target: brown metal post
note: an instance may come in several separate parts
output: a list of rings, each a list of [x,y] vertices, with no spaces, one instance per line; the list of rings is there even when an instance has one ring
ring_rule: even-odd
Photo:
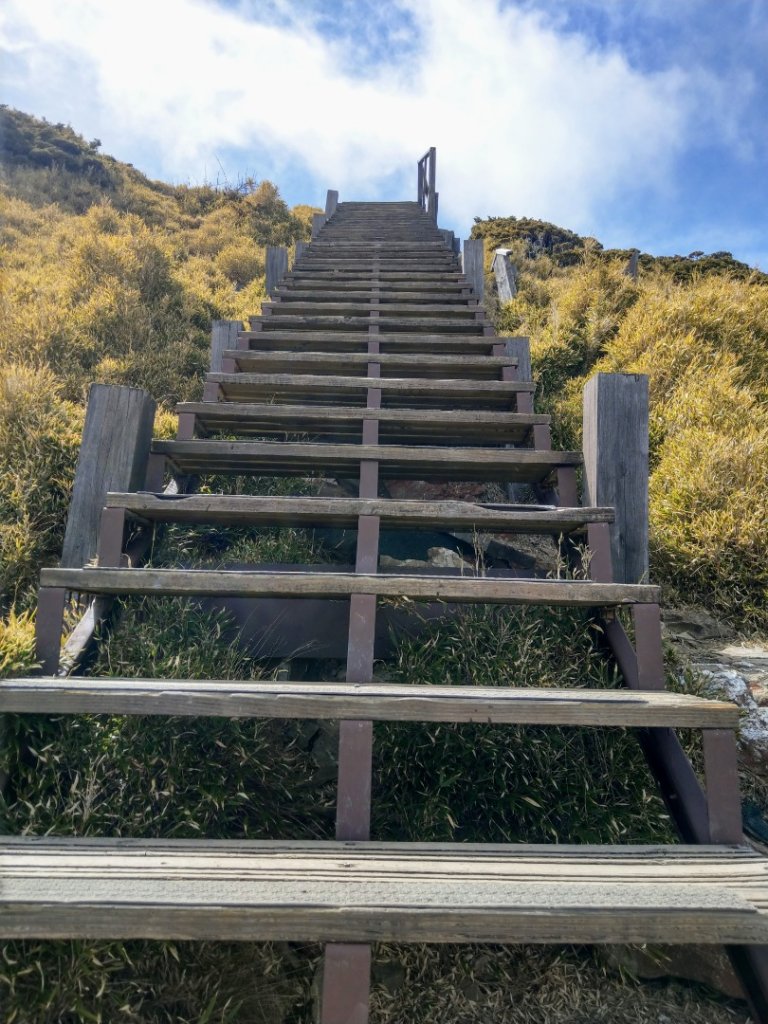
[[[371,721],[344,721],[340,723],[337,804],[336,839],[365,841],[370,838],[371,786],[373,746],[373,726]],[[334,943],[325,946],[321,1024],[367,1024],[369,1008],[371,951],[369,945]],[[350,682],[370,682],[373,674],[376,622],[376,597],[372,595],[356,595],[351,598],[346,680]],[[378,568],[380,520],[378,516],[359,516],[358,521],[356,572],[368,574],[376,573]],[[360,467],[359,498],[378,497],[378,461],[362,460]],[[373,311],[369,331],[367,376],[373,378],[380,377],[377,311]],[[379,439],[379,420],[363,419],[362,443],[377,444]],[[368,388],[367,409],[381,408],[381,388]],[[374,258],[372,288],[374,305],[378,304],[379,280],[379,262]]]
[[[147,471],[145,485],[145,490],[157,493],[162,492],[164,480],[166,460],[164,455],[155,453],[151,453],[148,460]]]
[[[661,629],[660,608],[655,604],[633,605],[633,616],[635,631],[635,647],[637,656],[638,678],[637,688],[641,689],[654,690],[661,690],[665,688],[665,675]]]
[[[732,730],[705,729],[702,734],[705,769],[705,783],[709,822],[710,842],[715,843],[737,844],[743,841],[741,804],[735,736]]]
[[[590,555],[589,567],[591,579],[597,582],[613,582],[613,571],[611,549],[610,527],[608,523],[592,523],[587,526],[587,538]]]
[[[36,659],[40,664],[40,671],[46,675],[56,675],[59,668],[61,643],[66,595],[66,589],[44,587],[39,590],[36,620]]]
[[[579,506],[578,485],[575,467],[570,466],[558,468],[556,473],[557,479],[557,485],[558,505],[567,508],[574,508]]]
[[[194,413],[180,413],[178,417],[177,440],[191,440],[195,437],[196,417]]]
[[[100,522],[97,557],[98,565],[105,567],[120,567],[123,547],[123,541],[126,515],[124,509],[115,507],[108,507],[103,509]]]

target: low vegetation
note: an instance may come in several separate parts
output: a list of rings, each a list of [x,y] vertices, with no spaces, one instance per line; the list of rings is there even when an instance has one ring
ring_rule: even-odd
[[[0,323],[0,676],[33,669],[36,573],[59,554],[89,382],[102,381],[143,386],[162,403],[156,430],[172,435],[174,401],[199,395],[211,319],[256,313],[264,293],[263,245],[307,238],[312,207],[288,209],[270,182],[219,189],[152,182],[67,129],[0,107],[6,142],[0,180],[0,246],[5,266]],[[519,297],[498,313],[504,331],[531,334],[541,404],[555,414],[557,441],[578,447],[580,393],[586,378],[601,369],[651,374],[654,574],[681,600],[700,600],[756,628],[765,625],[765,488],[768,285],[726,254],[641,260],[638,282],[622,274],[627,253],[604,252],[597,242],[540,222],[495,218],[475,226],[490,244],[512,247],[521,270]],[[17,716],[7,720],[0,767],[11,779],[0,802],[0,832],[174,838],[331,838],[336,784],[334,724],[97,716]],[[636,743],[623,731],[381,723],[375,732],[374,835],[391,840],[573,842],[670,842],[674,836]],[[8,1024],[129,1024],[299,1024],[312,1018],[318,947],[251,943],[5,942],[0,955],[0,1001]],[[459,1020],[468,1024],[563,1024],[576,1021],[746,1021],[742,1008],[689,986],[642,986],[584,949],[381,947],[375,950],[374,1024]],[[455,619],[431,624],[418,639],[404,639],[381,674],[398,681],[611,687],[615,680],[585,615],[563,611],[475,608]],[[229,614],[175,598],[122,601],[90,671],[101,675],[255,679],[275,670],[237,647],[237,627]],[[155,565],[320,561],[329,556],[312,534],[297,530],[225,530],[175,527],[158,534],[151,556]],[[310,492],[312,483],[284,480],[269,484],[278,493]],[[210,490],[241,489],[242,480],[206,480]]]
[[[651,576],[664,585],[668,601],[704,605],[745,629],[765,632],[768,620],[768,466],[768,277],[717,253],[711,258],[676,257],[672,271],[665,259],[642,258],[637,281],[625,274],[627,253],[605,252],[595,242],[538,222],[509,220],[478,222],[472,232],[512,250],[519,270],[519,295],[497,312],[499,331],[530,335],[540,406],[555,415],[555,442],[565,447],[580,447],[581,398],[585,382],[597,372],[643,373],[649,376],[651,412]],[[531,234],[546,241],[532,249]]]
[[[41,121],[0,106],[0,259],[4,267],[0,302],[0,608],[29,608],[34,602],[36,571],[60,552],[65,513],[72,482],[87,389],[92,381],[143,387],[159,402],[166,415],[176,401],[199,398],[207,362],[211,320],[218,318],[240,319],[259,310],[264,293],[264,246],[308,239],[312,207],[287,208],[273,183],[248,180],[237,187],[173,186],[149,180],[134,168],[99,153],[98,139],[87,143],[70,128]]]

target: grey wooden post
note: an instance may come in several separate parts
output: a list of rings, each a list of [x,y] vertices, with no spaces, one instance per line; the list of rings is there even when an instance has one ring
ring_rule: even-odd
[[[504,354],[515,357],[517,361],[517,367],[513,374],[515,380],[528,382],[532,380],[532,372],[529,337],[506,337],[499,340],[504,342]],[[524,503],[529,485],[523,484],[508,483],[506,489],[509,500],[518,503]],[[531,396],[527,395],[518,395],[518,411],[533,411]],[[534,427],[534,448],[544,447],[539,436],[539,428]]]
[[[317,236],[320,230],[324,225],[327,219],[325,213],[320,213],[312,215],[312,223],[311,238],[314,240]]]
[[[639,250],[633,250],[631,255],[624,269],[624,274],[636,281],[638,277],[639,253]]]
[[[438,230],[444,241],[447,247],[452,251],[454,250],[454,240],[455,236],[453,231],[448,229],[438,229]]]
[[[649,471],[648,404],[648,377],[640,374],[598,374],[586,383],[583,400],[583,440],[585,483],[584,504],[615,507],[615,521],[610,531],[615,582],[631,583],[648,579],[648,475]]]
[[[235,320],[214,320],[212,326],[210,356],[210,373],[222,373],[223,352],[227,350],[232,350],[238,348],[238,336],[242,328],[242,322]]]
[[[517,270],[508,257],[511,250],[502,248],[496,250],[493,258],[492,269],[494,273],[498,291],[499,301],[503,303],[511,301],[517,293]]]
[[[288,255],[287,248],[280,246],[270,246],[269,244],[266,248],[266,289],[267,293],[270,297],[274,297],[275,291],[283,278],[287,272],[288,266]]]
[[[155,402],[144,390],[121,386],[94,384],[90,387],[85,421],[66,527],[61,562],[62,567],[82,567],[96,556],[99,526],[106,495],[110,491],[136,491],[144,486],[155,413]]]
[[[437,204],[436,181],[436,148],[431,146],[429,150],[428,171],[428,185],[429,189],[428,202],[428,213],[430,213],[435,221],[437,221]]]
[[[327,193],[325,207],[325,217],[330,218],[335,212],[338,204],[339,192],[336,190],[328,190]]]
[[[295,248],[293,265],[295,266],[296,262],[301,258],[306,247],[307,243],[303,241],[297,241],[295,244]]]
[[[482,302],[484,293],[484,244],[483,239],[468,239],[463,241],[462,270],[468,281],[476,299]]]

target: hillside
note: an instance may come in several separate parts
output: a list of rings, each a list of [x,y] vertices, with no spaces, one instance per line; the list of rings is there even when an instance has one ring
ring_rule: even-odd
[[[609,263],[620,261],[625,264],[636,249],[606,249],[596,238],[583,236],[549,222],[531,218],[510,216],[500,217],[476,218],[470,237],[485,239],[487,249],[492,251],[497,248],[514,246],[525,259],[533,259],[546,255],[557,267],[572,267],[582,262],[586,251],[600,260]],[[705,275],[726,275],[735,279],[768,284],[768,274],[762,273],[735,259],[730,252],[722,251],[707,254],[702,251],[696,251],[687,255],[657,256],[639,252],[639,267],[643,272],[660,271],[676,282],[687,282]]]
[[[764,528],[768,513],[768,276],[732,259],[729,253],[667,257],[640,256],[637,281],[623,273],[631,251],[603,250],[598,242],[545,222],[515,217],[476,221],[472,235],[485,238],[488,265],[496,247],[510,248],[519,271],[519,291],[514,300],[496,311],[496,327],[502,333],[530,335],[539,408],[554,413],[556,441],[564,447],[579,447],[581,397],[586,380],[596,372],[636,372],[649,374],[651,406],[651,575],[664,585],[667,603],[703,604],[748,630],[768,627],[768,540]]]
[[[145,386],[161,403],[157,432],[174,433],[173,401],[198,396],[207,356],[210,319],[255,313],[264,294],[263,245],[308,238],[310,207],[288,208],[269,181],[222,189],[155,183],[71,131],[2,107],[5,144],[0,181],[0,242],[6,272],[0,304],[0,577],[0,676],[31,668],[37,572],[58,556],[80,434],[85,390],[92,380]],[[652,378],[654,576],[664,581],[669,600],[702,601],[751,629],[766,626],[766,413],[767,282],[721,254],[690,260],[692,273],[645,255],[636,283],[621,273],[627,253],[604,251],[596,241],[539,221],[496,217],[476,224],[489,256],[496,244],[513,248],[520,270],[520,294],[496,313],[499,329],[531,334],[540,405],[556,415],[556,443],[577,447],[583,382],[598,369],[647,371]],[[333,834],[337,736],[333,724],[249,719],[18,715],[9,720],[0,763],[13,782],[0,801],[0,831],[34,834],[180,838],[330,838]],[[382,839],[481,842],[671,842],[670,822],[632,733],[535,728],[389,722],[376,727],[374,834]],[[298,1023],[311,1020],[319,946],[294,944],[29,941],[6,943],[0,990],[17,1024],[101,1021]],[[564,1024],[575,1021],[744,1021],[743,1007],[700,987],[661,983],[645,986],[589,948],[468,947],[377,946],[373,1021]],[[616,680],[588,618],[571,610],[479,607],[429,625],[417,638],[399,638],[396,656],[380,669],[384,680],[449,684],[612,686]],[[233,642],[233,619],[176,597],[123,600],[90,669],[95,676],[249,680],[274,670]],[[155,566],[331,561],[334,556],[311,531],[177,525],[158,533],[150,558]],[[682,666],[670,663],[669,687],[697,687]],[[214,478],[210,487],[234,487],[231,478]],[[281,479],[276,486],[296,489],[298,481]]]
[[[288,208],[273,183],[247,180],[237,187],[173,186],[149,180],[134,168],[100,153],[97,139],[89,143],[65,125],[54,125],[0,106],[0,254],[5,269],[0,300],[0,444],[4,456],[0,486],[0,601],[26,607],[33,599],[37,568],[58,555],[87,387],[93,381],[144,387],[169,410],[176,400],[198,397],[207,360],[211,319],[240,318],[259,309],[264,292],[264,246],[308,238],[312,207]]]

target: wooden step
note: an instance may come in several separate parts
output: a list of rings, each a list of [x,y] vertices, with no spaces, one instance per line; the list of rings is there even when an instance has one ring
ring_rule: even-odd
[[[293,272],[286,275],[276,293],[280,297],[292,296],[305,297],[335,292],[346,295],[357,292],[368,294],[373,290],[374,275],[366,277],[361,275],[341,278],[337,275],[312,275]],[[408,278],[394,280],[376,281],[375,287],[377,292],[388,298],[406,298],[421,293],[431,296],[453,296],[460,297],[462,292],[467,290],[468,286],[458,280],[443,281],[440,277],[433,280],[415,280]]]
[[[106,495],[106,507],[125,509],[132,515],[148,521],[202,523],[229,525],[274,525],[304,527],[357,528],[359,516],[380,516],[383,529],[424,529],[457,530],[467,532],[558,535],[582,531],[588,523],[613,522],[613,510],[609,508],[559,508],[548,506],[483,505],[468,502],[306,497],[267,497],[243,495],[203,494],[154,494],[146,492],[122,493],[117,492]]]
[[[382,259],[378,261],[362,256],[358,258],[313,256],[302,255],[299,265],[303,271],[334,271],[351,270],[357,272],[361,270],[379,270],[382,276],[392,272],[404,273],[411,272],[421,273],[436,272],[443,274],[460,274],[460,267],[455,257],[450,256],[423,258],[419,257]]]
[[[594,608],[639,604],[659,604],[659,587],[643,584],[598,583],[590,581],[523,579],[495,577],[378,574],[374,575],[324,571],[300,572],[128,568],[122,569],[89,567],[83,569],[53,568],[41,570],[41,587],[60,587],[85,593],[199,596],[288,597],[343,598],[358,594],[426,601],[444,601],[448,603],[486,603]]]
[[[321,316],[369,316],[372,312],[388,318],[396,317],[405,319],[418,317],[431,318],[438,320],[442,317],[455,320],[464,319],[474,320],[477,316],[478,308],[476,304],[470,305],[466,299],[461,302],[450,304],[385,303],[375,304],[370,301],[350,302],[345,301],[333,302],[316,301],[276,302],[262,302],[262,316],[278,317],[303,315],[308,317]]]
[[[152,452],[164,455],[179,475],[242,474],[267,475],[358,475],[361,461],[377,461],[381,478],[442,479],[542,483],[559,467],[581,465],[582,453],[519,448],[443,447],[343,443],[230,441],[201,439],[181,441],[159,440],[152,443]]]
[[[341,402],[365,404],[368,388],[380,389],[384,408],[400,406],[477,409],[509,409],[516,401],[516,394],[534,392],[534,383],[524,381],[501,381],[423,380],[415,378],[388,378],[287,374],[211,373],[206,376],[207,381],[218,384],[225,399],[231,401],[294,401],[298,398],[304,403]]]
[[[467,286],[466,277],[458,270],[422,270],[410,268],[406,270],[380,270],[375,273],[372,269],[358,268],[338,269],[334,264],[315,271],[306,270],[300,260],[286,276],[285,280],[299,281],[308,285],[321,284],[332,284],[361,281],[370,284],[375,277],[379,286],[401,287],[426,285],[430,287],[442,285],[448,288]]]
[[[466,317],[456,318],[447,316],[443,319],[431,317],[398,316],[384,311],[370,310],[367,314],[356,316],[352,315],[346,316],[294,313],[251,318],[251,324],[260,323],[263,331],[274,330],[334,331],[345,330],[361,332],[373,325],[384,331],[412,333],[421,330],[432,334],[440,332],[453,333],[472,333],[483,334],[484,324],[482,320]],[[377,313],[375,319],[371,314]]]
[[[244,331],[238,337],[254,351],[263,348],[299,351],[354,351],[367,352],[367,345],[372,339],[377,342],[382,353],[408,351],[414,352],[455,354],[464,353],[468,355],[491,354],[494,345],[503,344],[506,339],[493,336],[457,334],[450,335],[418,333],[378,334],[374,339],[367,332],[339,331],[301,331],[279,330],[274,328],[267,331]]]
[[[363,406],[296,405],[219,402],[180,403],[175,410],[180,414],[187,413],[195,416],[198,433],[226,432],[230,434],[286,437],[290,434],[327,435],[361,441],[363,421],[372,420],[379,423],[379,440],[383,443],[458,445],[473,443],[479,445],[522,443],[528,439],[534,425],[548,425],[550,417],[538,414],[502,412],[479,412],[455,409],[368,409]]]
[[[466,307],[470,304],[475,308],[477,301],[463,294],[460,286],[454,286],[451,294],[445,289],[433,292],[426,290],[423,285],[421,290],[377,289],[361,287],[343,289],[337,284],[333,290],[304,285],[300,288],[287,286],[276,289],[274,295],[275,300],[281,304],[321,304],[333,307],[337,305],[345,306],[351,304],[369,306],[373,304],[388,305],[405,305],[412,304],[418,307],[425,305],[447,306],[451,309]]]
[[[768,942],[768,860],[745,846],[549,846],[460,844],[38,838],[0,836],[0,937],[7,939],[160,939],[337,942],[675,943],[748,944]]]
[[[327,251],[333,254],[346,249],[375,254],[408,252],[409,253],[430,253],[443,250],[445,245],[442,239],[438,238],[434,240],[411,240],[399,239],[374,241],[374,240],[329,239],[327,235],[311,242],[305,251],[310,252]]]
[[[246,372],[279,373],[311,373],[348,374],[356,371],[365,376],[370,363],[378,363],[384,377],[414,376],[433,379],[499,379],[502,369],[518,367],[518,359],[513,356],[436,355],[407,353],[382,353],[370,356],[367,352],[350,353],[302,352],[286,351],[275,348],[269,351],[225,350],[222,357],[232,359],[239,369]]]
[[[163,715],[438,722],[547,725],[602,727],[730,729],[738,727],[739,709],[735,704],[683,694],[648,691],[460,686],[401,685],[372,683],[289,682],[241,682],[230,680],[157,680],[153,679],[31,677],[0,680],[0,712]]]

